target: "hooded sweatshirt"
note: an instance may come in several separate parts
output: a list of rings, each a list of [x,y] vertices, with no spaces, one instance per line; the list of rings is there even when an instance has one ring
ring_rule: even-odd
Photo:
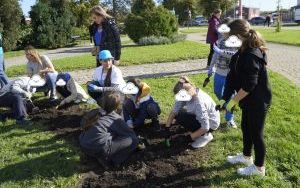
[[[232,57],[230,65],[230,71],[227,76],[223,98],[226,101],[230,100],[231,97],[234,92],[237,92],[241,89],[249,93],[246,97],[241,100],[239,104],[242,108],[246,105],[253,105],[259,102],[267,104],[271,104],[272,95],[271,88],[269,82],[267,70],[267,56],[263,51],[258,48],[248,48],[243,52],[239,51]]]
[[[137,140],[137,138],[133,130],[129,128],[128,127],[120,115],[115,112],[114,111],[108,114],[103,110],[99,109],[99,113],[100,117],[98,120],[92,127],[85,131],[81,133],[80,138],[79,136],[80,145],[84,148],[94,153],[99,153],[103,154],[107,156],[110,154],[111,150],[112,140],[118,138],[123,138],[130,137]]]

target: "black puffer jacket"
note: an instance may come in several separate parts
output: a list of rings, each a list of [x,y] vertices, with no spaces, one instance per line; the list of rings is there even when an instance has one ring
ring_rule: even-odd
[[[114,58],[116,59],[114,60],[120,60],[121,52],[121,43],[119,31],[114,19],[106,19],[102,24],[102,29],[103,29],[101,42],[100,46],[100,50],[109,50]],[[95,43],[94,37],[96,32],[98,28],[98,25],[94,23],[95,24],[90,25],[89,29],[91,38],[94,42]]]
[[[243,52],[239,51],[232,57],[230,65],[230,71],[227,76],[226,80],[225,89],[223,95],[223,99],[226,101],[230,100],[231,97],[234,92],[238,92],[241,89],[249,93],[245,98],[241,100],[239,104],[241,108],[247,105],[253,105],[259,103],[271,104],[272,94],[268,79],[268,75],[266,66],[267,64],[267,55],[258,48],[255,49],[247,49]]]

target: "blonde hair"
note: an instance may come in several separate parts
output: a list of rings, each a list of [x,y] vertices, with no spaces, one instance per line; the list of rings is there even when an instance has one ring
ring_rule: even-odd
[[[41,58],[39,52],[32,46],[30,45],[25,48],[25,53],[30,55],[34,58],[35,62],[40,64],[41,66],[42,64]]]
[[[228,25],[230,28],[230,35],[235,35],[240,38],[243,42],[241,47],[241,51],[243,51],[248,48],[259,48],[263,50],[264,52],[267,48],[265,46],[266,43],[265,42],[261,35],[261,34],[250,28],[250,25],[248,21],[240,19],[238,19],[233,21]]]
[[[96,5],[98,6],[94,6],[90,11],[90,14],[94,14],[98,16],[100,16],[104,18],[111,18],[113,17],[109,15],[104,8],[103,9],[100,5]]]
[[[192,88],[196,86],[191,82],[187,76],[181,76],[179,80],[175,85],[173,89],[173,93],[176,94],[181,90],[183,89],[187,91],[188,91]]]

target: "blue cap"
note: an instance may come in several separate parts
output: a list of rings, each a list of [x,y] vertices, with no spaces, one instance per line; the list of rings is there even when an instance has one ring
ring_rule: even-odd
[[[114,58],[111,54],[109,50],[102,50],[104,51],[100,51],[99,54],[99,60],[102,61],[108,59],[113,59]]]

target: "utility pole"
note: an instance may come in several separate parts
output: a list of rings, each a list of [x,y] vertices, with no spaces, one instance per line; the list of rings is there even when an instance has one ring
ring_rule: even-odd
[[[242,0],[239,0],[239,19],[242,19],[243,18],[242,14],[243,16],[243,9],[242,4]]]

